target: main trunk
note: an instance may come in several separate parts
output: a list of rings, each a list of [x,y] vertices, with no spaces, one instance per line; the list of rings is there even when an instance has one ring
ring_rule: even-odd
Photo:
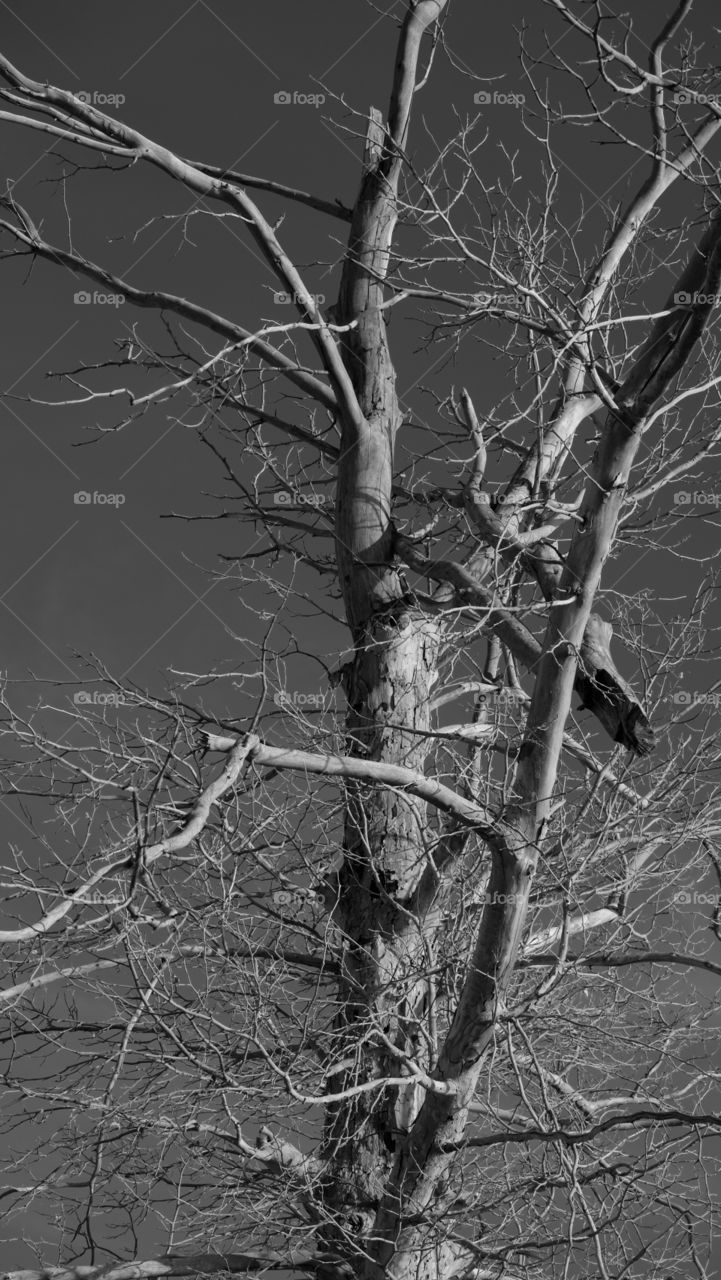
[[[421,1087],[409,1073],[404,1057],[427,1069],[432,1055],[428,1033],[432,939],[407,908],[427,861],[427,848],[433,837],[425,802],[406,794],[355,784],[349,788],[336,916],[347,941],[339,998],[334,1057],[344,1064],[329,1079],[329,1092],[360,1090],[329,1108],[326,1142],[329,1175],[324,1200],[333,1217],[332,1244],[349,1258],[355,1276],[378,1276],[377,1268],[362,1253],[390,1179],[399,1138],[409,1130],[423,1100]],[[344,422],[338,475],[336,539],[338,570],[355,653],[345,670],[348,753],[424,771],[429,750],[430,694],[437,678],[440,624],[426,616],[408,592],[392,561],[394,532],[391,511],[394,446],[401,420],[383,310],[383,285],[395,216],[395,203],[386,178],[378,171],[383,148],[377,137],[366,158],[377,167],[366,173],[356,207],[339,304],[340,319],[354,324],[344,337],[343,354],[363,415],[363,426]],[[372,1082],[405,1077],[410,1084],[373,1086]]]
[[[375,108],[370,113],[361,186],[354,209],[337,310],[345,329],[341,351],[363,420],[343,420],[336,501],[336,549],[339,578],[354,650],[346,675],[348,751],[376,760],[424,770],[429,749],[430,693],[436,680],[441,625],[423,614],[393,564],[394,529],[391,511],[394,450],[401,419],[385,325],[384,291],[397,215],[397,193],[423,34],[441,16],[446,0],[411,0],[402,21],[387,122]],[[365,1243],[389,1184],[399,1139],[412,1125],[423,1100],[421,1086],[409,1073],[408,1061],[427,1069],[434,1054],[428,1033],[432,939],[408,909],[413,889],[422,875],[432,834],[425,802],[387,789],[353,785],[349,789],[336,916],[347,941],[335,1029],[342,1065],[329,1079],[329,1092],[359,1090],[329,1107],[326,1140],[329,1175],[324,1194],[335,1224],[329,1231],[357,1277],[379,1276]],[[374,1086],[374,1082],[406,1076],[410,1084]]]
[[[349,788],[337,917],[347,940],[334,1054],[345,1066],[330,1077],[331,1093],[406,1075],[403,1054],[427,1069],[431,1055],[427,1036],[432,939],[410,914],[406,906],[426,863],[426,851],[432,836],[426,804],[417,797],[353,783]],[[356,637],[356,653],[346,675],[349,753],[423,770],[429,747],[429,696],[436,678],[439,628],[403,600],[370,618]],[[399,1138],[413,1122],[423,1097],[421,1087],[411,1081],[408,1085],[371,1088],[331,1107],[326,1140],[331,1173],[326,1202],[357,1238],[369,1230],[388,1183]]]

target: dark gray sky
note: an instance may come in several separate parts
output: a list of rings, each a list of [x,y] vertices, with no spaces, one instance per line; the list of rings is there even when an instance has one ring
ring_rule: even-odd
[[[227,654],[228,632],[241,628],[238,599],[220,584],[211,587],[199,566],[238,546],[227,526],[183,525],[159,519],[163,512],[211,510],[198,489],[218,490],[219,483],[188,428],[170,425],[161,409],[153,408],[141,421],[93,446],[73,447],[89,438],[83,428],[118,421],[118,403],[57,410],[7,399],[2,414],[7,444],[0,517],[3,545],[12,549],[3,566],[3,666],[14,676],[29,668],[45,677],[72,678],[66,665],[70,649],[99,653],[113,669],[150,683],[171,664],[190,667]],[[126,97],[117,110],[121,118],[188,156],[301,185],[330,198],[352,199],[358,182],[358,143],[349,133],[357,124],[332,93],[360,112],[387,102],[395,33],[383,12],[401,13],[401,5],[271,0],[261,5],[238,5],[229,0],[108,4],[79,0],[70,10],[46,0],[24,5],[2,3],[3,50],[25,73],[76,91]],[[68,213],[77,248],[143,287],[164,287],[190,296],[251,327],[259,318],[278,319],[271,275],[236,226],[196,215],[187,224],[197,248],[183,247],[177,221],[158,221],[132,237],[149,218],[207,207],[163,176],[141,166],[113,175],[82,174],[64,187],[47,182],[69,167],[60,157],[89,158],[40,134],[2,125],[2,174],[15,182],[15,195],[60,243],[66,238]],[[18,261],[2,263],[5,339],[0,355],[0,386],[14,395],[60,400],[64,388],[43,374],[109,356],[113,339],[128,337],[132,308],[74,304],[74,293],[92,286],[51,265]],[[455,1],[447,36],[462,69],[455,72],[440,58],[430,86],[418,100],[414,139],[422,150],[425,130],[441,138],[454,115],[474,114],[472,82],[461,73],[464,65],[507,93],[523,90],[515,29],[525,18],[573,52],[570,38],[543,4],[505,3],[488,22],[478,6]],[[561,178],[581,214],[601,225],[641,171],[634,158],[584,146],[584,134],[569,132]],[[346,227],[291,204],[281,237],[301,265],[336,259]],[[427,411],[414,384],[431,381],[433,358],[412,356],[419,330],[393,330],[402,391],[418,413]],[[533,180],[535,163],[514,108],[487,109],[490,166],[498,143],[520,148],[519,171]],[[437,382],[444,395],[460,374],[493,387],[493,363],[479,372],[477,350]],[[328,97],[324,107],[277,105],[277,91],[322,92]],[[311,264],[305,272],[310,287],[332,299],[338,274]],[[73,504],[78,490],[124,494],[122,507]],[[260,196],[269,216],[283,211],[279,200]],[[636,18],[659,13],[656,4],[636,4]]]

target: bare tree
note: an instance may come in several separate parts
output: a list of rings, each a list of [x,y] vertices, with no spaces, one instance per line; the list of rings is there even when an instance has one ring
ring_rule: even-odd
[[[3,1197],[10,1213],[44,1215],[57,1233],[55,1267],[12,1273],[13,1280],[112,1280],[219,1273],[434,1280],[456,1278],[712,1276],[714,1144],[721,1122],[713,1055],[721,850],[715,691],[678,695],[679,664],[711,656],[716,551],[689,556],[686,613],[672,618],[650,591],[621,594],[601,576],[610,557],[688,554],[667,540],[687,512],[668,500],[683,476],[701,486],[720,450],[717,322],[721,237],[716,147],[721,101],[700,51],[713,28],[683,0],[662,17],[642,61],[623,17],[571,0],[537,2],[538,19],[571,29],[563,48],[524,46],[524,126],[540,150],[538,189],[489,179],[477,118],[423,157],[410,136],[414,97],[452,53],[450,0],[408,0],[400,26],[388,108],[350,117],[365,150],[353,205],[186,159],[65,90],[34,80],[1,57],[3,122],[49,133],[105,170],[142,162],[241,223],[297,308],[290,323],[239,323],[189,299],[134,284],[46,234],[9,188],[0,225],[5,252],[73,271],[162,320],[164,343],[138,328],[113,362],[116,386],[92,368],[69,371],[66,404],[122,399],[128,419],[187,398],[197,409],[199,441],[228,484],[228,514],[264,534],[225,565],[249,611],[266,609],[267,635],[228,671],[176,672],[171,694],[143,691],[97,665],[85,678],[108,689],[105,704],[76,705],[71,735],[54,727],[52,689],[31,714],[5,698],[6,794],[37,804],[37,840],[6,873],[4,1078],[7,1125],[35,1123],[39,1144],[8,1153]],[[644,179],[603,230],[562,224],[554,84],[567,83],[566,118],[643,163]],[[257,200],[309,207],[346,236],[335,306],[324,311]],[[406,409],[397,391],[389,319],[417,324],[449,358],[436,373],[431,426]],[[470,389],[453,388],[449,360],[467,338],[500,364],[509,392],[490,403],[482,375]],[[209,689],[232,687],[236,713],[210,717]],[[684,221],[674,214],[670,190],[683,191]],[[698,518],[713,529],[718,507],[709,502]]]

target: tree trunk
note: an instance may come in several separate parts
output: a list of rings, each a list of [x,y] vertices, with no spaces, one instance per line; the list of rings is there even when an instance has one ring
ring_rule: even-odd
[[[430,837],[428,807],[419,797],[353,782],[348,788],[343,865],[340,874],[336,917],[347,941],[344,970],[339,989],[338,1042],[333,1050],[343,1058],[360,1044],[363,1050],[343,1072],[331,1076],[330,1092],[404,1074],[401,1053],[428,1068],[428,1045],[418,1028],[427,1008],[428,943],[405,907],[426,866],[425,851]],[[347,676],[349,753],[423,771],[429,746],[430,695],[437,676],[439,627],[402,602],[369,620],[358,640],[355,657]],[[391,1172],[399,1134],[406,1133],[417,1112],[419,1085],[413,1084],[361,1093],[331,1109],[326,1149],[332,1165],[328,1204],[357,1232],[370,1228]]]
[[[393,562],[394,531],[391,516],[392,468],[395,440],[401,419],[382,309],[382,283],[395,216],[394,201],[378,172],[382,152],[377,114],[372,114],[366,153],[366,173],[355,213],[339,306],[340,320],[355,322],[344,341],[343,354],[365,420],[361,428],[344,423],[337,493],[337,557],[355,655],[346,670],[348,754],[424,771],[430,740],[430,694],[436,682],[440,623],[426,617],[406,592]],[[336,917],[347,940],[345,968],[339,991],[338,1028],[341,1046],[363,1046],[350,1068],[331,1078],[330,1091],[403,1075],[402,1053],[428,1067],[428,1046],[418,1030],[427,983],[427,943],[405,908],[426,866],[428,808],[421,798],[357,784],[350,785]],[[390,1176],[399,1134],[406,1132],[418,1109],[418,1084],[366,1091],[332,1109],[326,1134],[331,1173],[326,1202],[357,1237],[370,1229]]]
[[[349,753],[423,771],[429,749],[430,695],[436,681],[441,627],[418,609],[393,564],[395,534],[391,514],[393,455],[401,417],[383,310],[384,287],[396,218],[397,189],[423,32],[441,13],[446,0],[426,0],[409,6],[402,27],[387,126],[376,109],[370,111],[361,187],[354,210],[337,311],[339,323],[352,325],[343,336],[342,353],[364,421],[343,420],[336,503],[336,549],[341,588],[355,651],[345,679]],[[418,1029],[427,1004],[428,943],[406,907],[423,872],[429,831],[427,805],[417,797],[353,784],[349,790],[336,916],[347,940],[345,968],[339,987],[341,1044],[357,1046],[353,1066],[331,1077],[330,1091],[404,1074],[402,1054],[428,1068],[428,1042]],[[330,1110],[326,1146],[331,1168],[326,1202],[356,1236],[368,1234],[386,1190],[400,1134],[406,1134],[420,1108],[419,1084],[366,1091]],[[356,1252],[354,1267],[360,1277],[362,1265]]]

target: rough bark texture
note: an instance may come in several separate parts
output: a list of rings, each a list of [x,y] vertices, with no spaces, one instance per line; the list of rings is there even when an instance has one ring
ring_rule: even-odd
[[[339,1026],[345,1051],[353,1053],[359,1041],[366,1039],[362,1060],[342,1076],[345,1088],[361,1080],[400,1075],[401,1060],[391,1052],[393,1046],[423,1063],[425,1055],[415,1018],[427,988],[428,957],[423,933],[413,926],[404,907],[424,869],[430,832],[427,805],[421,798],[353,783],[349,788],[344,860],[339,879],[336,917],[348,941],[340,999],[343,1010]],[[349,753],[423,771],[429,743],[430,696],[436,676],[439,628],[416,611],[401,605],[369,619],[347,677]],[[386,1095],[360,1095],[352,1105],[342,1103],[331,1118],[329,1141],[333,1158],[332,1201],[339,1210],[344,1198],[356,1224],[371,1222],[387,1180],[399,1134],[411,1122],[416,1085],[386,1091]]]

